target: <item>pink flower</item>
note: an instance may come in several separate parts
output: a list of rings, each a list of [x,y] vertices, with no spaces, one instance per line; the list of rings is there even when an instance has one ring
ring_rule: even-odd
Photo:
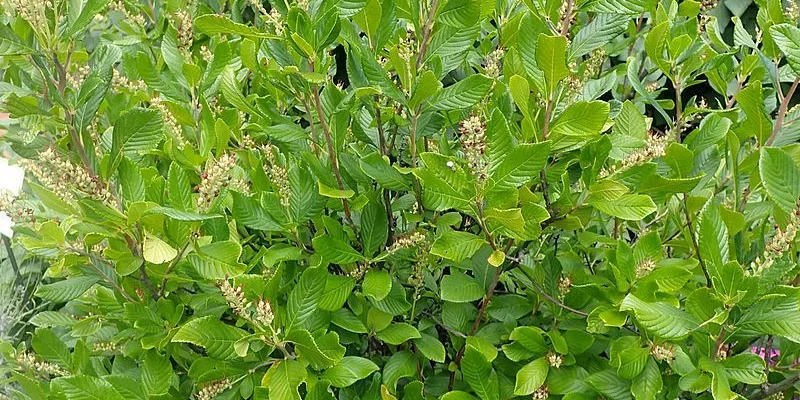
[[[771,367],[776,364],[778,360],[777,360],[780,356],[780,351],[772,348],[769,351],[769,355],[767,355],[766,348],[761,348],[757,346],[753,346],[751,349],[752,352],[768,362]]]

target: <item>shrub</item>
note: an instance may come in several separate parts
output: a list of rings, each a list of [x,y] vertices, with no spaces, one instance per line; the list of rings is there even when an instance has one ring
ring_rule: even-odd
[[[43,278],[32,299],[19,293],[22,311],[42,306],[1,345],[7,397],[18,399],[434,399],[584,398],[651,399],[796,396],[800,350],[800,296],[795,238],[800,212],[800,113],[791,102],[800,77],[800,35],[797,4],[763,0],[748,8],[746,2],[623,0],[558,1],[398,0],[198,1],[5,1],[0,33],[2,105],[12,121],[2,138],[26,176],[22,193],[3,192],[2,217],[13,220],[16,261],[43,266]]]

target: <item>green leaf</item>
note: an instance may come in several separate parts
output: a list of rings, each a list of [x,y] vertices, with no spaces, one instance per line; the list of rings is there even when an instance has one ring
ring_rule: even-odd
[[[383,367],[382,373],[383,383],[389,387],[394,392],[397,387],[397,382],[402,378],[414,377],[417,373],[417,363],[414,354],[405,349],[392,355]]]
[[[161,356],[156,352],[151,350],[145,356],[141,365],[142,377],[142,384],[145,392],[149,395],[162,395],[167,393],[171,385],[173,374],[172,366],[169,357]]]
[[[140,159],[144,155],[156,149],[163,138],[163,128],[162,121],[159,111],[141,108],[134,108],[121,116],[114,125],[108,173],[113,173],[121,161],[123,156],[135,161]]]
[[[786,338],[796,343],[800,343],[800,297],[796,292],[788,296],[766,298],[758,302],[749,308],[737,322],[736,326],[741,329],[768,335],[774,335]]]
[[[370,360],[361,357],[351,356],[346,356],[337,365],[327,370],[322,374],[322,378],[330,381],[332,386],[342,388],[347,387],[379,370],[378,366]]]
[[[459,262],[474,255],[487,241],[471,233],[459,231],[447,231],[434,241],[430,253],[452,261]]]
[[[457,303],[471,302],[482,298],[484,294],[484,290],[475,279],[464,274],[460,273],[449,275],[442,276],[441,286],[441,291],[440,296],[442,300]]]
[[[352,190],[348,189],[337,189],[329,187],[318,180],[317,182],[320,195],[330,198],[345,199],[349,199],[356,193]]]
[[[386,244],[389,232],[387,212],[382,201],[373,197],[363,209],[361,215],[361,233],[364,250],[364,254],[371,257],[382,247]]]
[[[454,158],[432,153],[422,153],[420,156],[425,164],[425,168],[417,168],[412,172],[420,179],[423,189],[423,204],[428,208],[442,211],[450,208],[463,209],[467,208],[470,201],[475,195],[474,185],[470,184],[467,173],[459,164],[458,160]]]
[[[387,271],[374,269],[370,269],[365,273],[362,285],[362,290],[365,296],[368,296],[377,301],[383,300],[390,292],[392,287],[392,281]]]
[[[522,396],[526,396],[531,394],[543,384],[548,374],[549,368],[549,364],[545,358],[541,357],[527,364],[518,371],[516,375],[516,382],[514,392],[515,395]]]
[[[245,98],[240,89],[236,78],[235,71],[229,66],[224,68],[221,76],[220,85],[220,89],[225,99],[239,110],[252,115],[260,115],[260,112],[252,106],[249,100]]]
[[[293,342],[299,357],[305,361],[309,362],[313,368],[320,370],[332,367],[341,361],[346,349],[339,343],[339,335],[335,332],[329,332],[315,339],[307,330],[295,330],[286,335],[286,340]]]
[[[796,76],[800,76],[800,29],[787,23],[774,25],[770,26],[770,32],[775,43],[784,54],[789,65]]]
[[[259,200],[256,196],[247,196],[238,192],[232,191],[233,203],[232,209],[234,218],[239,222],[249,228],[267,231],[281,231],[283,227],[280,221],[271,214],[269,209],[264,204],[264,199]]]
[[[477,348],[467,344],[465,347],[464,355],[461,361],[461,369],[464,380],[482,400],[499,400],[499,386],[497,372],[493,369],[491,364]]]
[[[544,74],[544,80],[547,87],[548,96],[552,96],[560,82],[569,75],[569,71],[566,65],[566,50],[567,40],[562,36],[549,36],[541,33],[538,38],[536,52],[536,62],[538,67]]]
[[[451,26],[459,28],[471,26],[478,22],[481,12],[481,0],[448,0],[437,14],[436,21]]]
[[[764,185],[768,194],[772,200],[786,212],[791,212],[797,208],[797,203],[800,198],[800,171],[791,156],[781,149],[764,147],[760,150],[759,171]]]
[[[609,13],[614,14],[637,15],[649,10],[657,5],[657,0],[590,0],[585,6],[588,11],[599,13]]]
[[[171,340],[172,342],[185,343],[190,343],[197,346],[203,347],[208,355],[220,359],[233,359],[238,357],[234,349],[234,343],[249,335],[246,331],[224,323],[219,320],[217,316],[212,315],[203,317],[192,319],[180,327]]]
[[[725,368],[727,374],[730,379],[734,381],[744,383],[750,385],[759,385],[766,382],[767,377],[765,373],[765,360],[756,354],[750,353],[741,353],[722,360],[722,364]]]
[[[661,302],[646,302],[638,298],[632,294],[628,294],[624,299],[620,307],[621,311],[633,311],[640,326],[649,332],[659,338],[677,340],[685,337],[698,327],[699,323],[695,318],[681,310],[669,304]]]
[[[355,280],[347,276],[337,275],[328,275],[326,282],[325,289],[319,301],[318,307],[323,310],[330,311],[335,311],[341,308],[352,292],[352,291],[355,286]]]
[[[95,16],[103,12],[110,0],[90,0],[83,2],[70,2],[69,5],[80,5],[80,11],[71,8],[69,11],[67,21],[66,27],[61,35],[64,37],[73,37],[85,30]]]
[[[164,215],[179,221],[202,221],[224,217],[221,215],[215,215],[201,214],[189,211],[184,211],[167,207],[154,207],[146,211],[146,214],[157,214]]]
[[[626,220],[636,221],[640,220],[656,211],[657,207],[651,198],[647,195],[635,194],[625,194],[613,200],[605,200],[591,201],[590,204],[598,210],[611,216]]]
[[[125,399],[111,384],[100,378],[87,375],[77,375],[75,376],[63,377],[57,378],[51,381],[51,387],[54,392],[62,392],[66,400],[123,400]]]
[[[299,361],[289,359],[278,361],[272,365],[262,379],[262,386],[269,387],[270,399],[291,400],[302,400],[298,390],[300,384],[306,380],[307,374],[306,369]]]
[[[416,347],[423,355],[429,359],[439,363],[444,363],[446,354],[445,347],[436,337],[422,333],[419,338],[413,340]]]
[[[304,322],[315,312],[319,301],[325,289],[328,274],[325,268],[318,267],[316,268],[309,268],[304,271],[297,284],[289,295],[287,305],[285,327],[285,332],[291,332],[293,328],[302,327]]]
[[[504,159],[494,169],[490,171],[490,179],[485,189],[487,193],[494,190],[515,189],[521,185],[528,182],[537,177],[539,172],[547,162],[550,148],[549,143],[526,144],[522,144],[515,147],[510,153],[505,155]]]
[[[571,105],[560,115],[552,122],[550,129],[550,138],[552,142],[551,146],[553,151],[565,151],[577,148],[599,137],[602,129],[608,119],[609,111],[609,103],[596,100],[594,101],[580,101]]]
[[[37,53],[37,51],[22,42],[10,28],[4,24],[0,24],[0,55],[5,56],[17,56]]]
[[[325,258],[328,262],[336,264],[350,264],[364,260],[364,256],[359,253],[347,243],[341,240],[333,238],[331,235],[316,236],[312,241],[315,250]]]
[[[173,260],[178,254],[177,250],[159,238],[151,235],[146,235],[144,239],[142,257],[148,262],[156,264],[162,264]]]
[[[735,96],[740,108],[744,113],[746,117],[740,124],[736,131],[738,136],[744,138],[755,137],[760,145],[764,145],[772,132],[773,126],[772,121],[765,108],[765,100],[760,81],[750,82],[748,86],[741,90]]]
[[[234,22],[224,16],[213,14],[206,14],[198,17],[194,20],[193,27],[197,32],[212,36],[223,34],[230,34],[253,38],[280,39],[280,37],[262,32],[250,26]]]
[[[86,276],[79,276],[70,278],[50,284],[42,285],[36,288],[35,295],[43,299],[58,303],[70,301],[81,296],[95,284],[98,282],[98,278]]]
[[[671,25],[670,26],[670,21],[665,21],[653,27],[652,27],[645,40],[645,48],[647,55],[658,67],[664,74],[671,77],[673,72],[670,61],[664,58],[667,48],[667,41],[669,37]]]
[[[695,154],[699,154],[708,148],[719,143],[726,137],[731,125],[731,121],[720,114],[709,114],[701,123],[700,128],[694,131],[685,139],[685,143]]]
[[[731,277],[726,277],[721,274],[723,265],[728,259],[728,236],[727,229],[720,216],[719,207],[714,201],[709,200],[701,211],[699,219],[697,222],[697,241],[700,252],[700,256],[705,263],[716,289],[720,290],[718,285],[722,285],[725,279]]]
[[[69,370],[73,363],[73,358],[68,347],[51,329],[37,329],[31,339],[31,346],[36,353],[38,355],[50,363],[54,363]]]
[[[234,277],[243,274],[247,267],[238,261],[242,253],[242,249],[240,245],[232,241],[225,241],[223,242],[217,242],[202,246],[199,248],[197,253],[189,254],[186,258],[202,278],[212,280],[225,279],[229,277]]]
[[[636,400],[644,399],[648,400],[655,399],[658,393],[660,393],[663,387],[663,381],[661,372],[656,361],[652,358],[647,358],[647,362],[642,373],[635,377],[631,386],[631,392]]]
[[[615,38],[624,32],[630,19],[626,15],[603,14],[598,14],[593,18],[591,22],[580,29],[571,42],[567,59],[571,60],[585,55],[590,53],[594,50],[610,42]]]
[[[431,104],[431,107],[435,110],[443,111],[468,108],[474,105],[480,101],[487,95],[493,84],[493,80],[483,75],[475,74],[468,77],[448,87],[444,88]]]
[[[398,191],[409,190],[411,187],[411,180],[389,164],[389,159],[385,156],[381,156],[378,152],[374,152],[364,157],[360,161],[360,166],[362,171],[384,188]]]
[[[399,345],[411,339],[417,339],[421,337],[419,331],[411,325],[404,323],[394,323],[377,333],[377,338],[386,343],[394,345]]]

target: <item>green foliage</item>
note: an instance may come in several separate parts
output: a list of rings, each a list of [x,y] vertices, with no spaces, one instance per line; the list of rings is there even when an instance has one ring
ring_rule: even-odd
[[[795,0],[726,1],[624,0],[307,0],[218,0],[4,1],[0,27],[0,106],[9,116],[0,139],[12,162],[27,170],[22,194],[0,192],[0,210],[15,223],[0,275],[41,274],[41,285],[20,295],[12,310],[30,321],[0,319],[0,397],[18,399],[401,399],[408,400],[595,399],[759,399],[799,395],[800,297],[796,234],[800,220],[800,114],[794,100],[800,77],[800,15]]]

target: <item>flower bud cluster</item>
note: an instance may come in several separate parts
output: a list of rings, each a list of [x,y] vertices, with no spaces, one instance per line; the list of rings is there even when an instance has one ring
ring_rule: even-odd
[[[252,303],[247,300],[243,292],[243,288],[241,285],[235,287],[226,279],[219,282],[218,283],[219,288],[225,299],[233,310],[235,314],[245,317]]]
[[[87,65],[82,65],[76,69],[74,73],[67,75],[67,82],[69,86],[77,91],[82,85],[88,75],[90,71],[90,67]]]
[[[644,88],[646,92],[652,93],[659,89],[661,85],[659,81],[652,81],[644,84]]]
[[[656,268],[656,265],[654,261],[648,258],[648,259],[643,260],[636,265],[635,272],[637,279],[644,277]]]
[[[627,158],[617,165],[613,165],[600,171],[599,176],[604,178],[638,165],[646,163],[656,158],[663,156],[669,140],[669,136],[657,136],[650,134],[647,139],[646,145],[642,148],[630,153]]]
[[[35,221],[35,217],[32,209],[26,206],[16,197],[10,191],[0,190],[0,212],[5,212],[15,224],[33,224]]]
[[[501,75],[502,71],[502,60],[505,54],[505,50],[501,48],[498,48],[488,54],[484,62],[484,71],[487,76],[497,79]]]
[[[781,258],[785,252],[789,251],[794,243],[797,235],[798,226],[800,223],[800,199],[798,199],[795,211],[789,214],[789,220],[785,228],[775,225],[775,232],[771,240],[765,246],[762,256],[756,258],[751,264],[749,275],[758,276],[771,267],[777,259]]]
[[[572,280],[570,276],[564,276],[560,277],[558,284],[559,297],[563,299],[571,290],[572,286]]]
[[[479,182],[484,182],[487,178],[488,171],[487,170],[488,166],[484,158],[486,147],[486,127],[485,123],[479,115],[472,115],[468,118],[460,122],[460,126],[459,131],[461,135],[461,142],[465,153],[465,157],[473,174]]]
[[[369,265],[365,263],[360,263],[355,265],[355,267],[351,270],[347,272],[347,275],[354,279],[358,280],[362,279],[365,274],[368,270],[369,269]]]
[[[203,386],[201,390],[195,395],[196,400],[211,400],[215,398],[223,392],[228,389],[232,388],[232,384],[228,378],[224,378],[209,383]]]
[[[51,1],[47,0],[34,1],[30,0],[8,0],[7,4],[3,4],[4,8],[13,9],[19,16],[27,21],[34,29],[39,29],[47,25],[46,9],[52,7]]]
[[[248,0],[248,2],[259,15],[265,16],[269,15],[262,3],[261,0]]]
[[[552,352],[548,352],[546,356],[546,359],[550,366],[556,368],[556,369],[560,368],[563,362],[563,360],[562,356],[556,353]]]
[[[668,343],[663,343],[657,344],[653,343],[650,349],[650,354],[658,361],[663,361],[670,362],[675,359],[675,347]]]
[[[800,7],[798,7],[797,0],[787,0],[787,4],[784,8],[784,15],[787,20],[792,24],[796,24],[800,18]]]
[[[96,353],[112,353],[117,351],[117,344],[113,342],[97,342],[92,344],[92,351]]]
[[[270,24],[273,28],[276,35],[281,36],[283,35],[284,29],[283,19],[280,13],[274,8],[272,8],[269,13],[266,17],[266,22]]]
[[[189,52],[193,42],[193,21],[190,13],[187,10],[183,9],[175,13],[173,20],[173,23],[177,31],[177,36],[178,48],[186,53]]]
[[[270,326],[274,320],[275,316],[273,310],[272,311],[270,300],[266,299],[260,297],[256,307],[255,315],[255,319],[260,323],[265,326]]]
[[[73,191],[80,192],[87,196],[99,201],[110,202],[112,197],[110,191],[103,185],[98,177],[93,177],[85,168],[78,166],[63,158],[52,148],[48,149],[40,153],[36,162],[28,160],[21,161],[25,168],[31,172],[42,184],[64,200],[73,200]]]
[[[262,147],[266,161],[266,171],[268,176],[276,188],[282,207],[290,207],[292,194],[289,179],[288,169],[279,163],[276,156],[277,149],[272,144],[268,144]]]
[[[416,37],[413,31],[407,31],[406,37],[401,39],[398,45],[398,56],[407,62],[409,62],[416,53]]]
[[[113,69],[111,85],[114,91],[118,91],[122,89],[126,89],[132,92],[143,91],[147,91],[147,86],[143,81],[139,79],[134,81],[129,80],[126,76],[122,75],[117,69]]]
[[[44,376],[56,377],[61,376],[67,376],[70,374],[62,368],[46,361],[38,361],[34,355],[28,352],[21,352],[16,355],[16,364],[24,370],[31,371],[39,375]]]
[[[152,97],[149,104],[155,109],[161,112],[165,129],[168,134],[175,139],[175,145],[179,150],[183,150],[187,144],[185,138],[183,137],[182,130],[174,114],[169,110],[167,106],[160,97]]]
[[[556,25],[556,31],[561,32],[563,28],[565,23],[567,23],[570,25],[574,24],[576,18],[576,14],[573,9],[573,11],[568,13],[569,1],[562,1],[560,7],[558,11],[559,19],[558,23]]]
[[[280,331],[273,329],[272,324],[275,319],[275,314],[273,309],[269,300],[262,297],[261,296],[255,304],[246,298],[241,285],[235,287],[226,279],[218,282],[217,284],[223,296],[234,313],[251,323],[265,328],[269,328],[272,334],[272,341],[277,342],[276,334]]]
[[[416,231],[406,235],[397,238],[391,246],[387,248],[387,252],[391,254],[403,249],[414,247],[422,243],[426,240],[426,236],[425,232],[420,231]]]
[[[203,60],[207,63],[211,63],[213,60],[213,54],[209,48],[205,45],[202,45],[200,49],[200,54]]]
[[[139,14],[133,14],[128,11],[123,0],[118,0],[117,2],[113,2],[109,4],[109,11],[117,11],[121,12],[126,20],[130,21],[136,25],[144,26],[146,21],[143,15]]]
[[[533,392],[532,396],[532,400],[545,400],[549,398],[549,389],[546,385],[542,385]]]

